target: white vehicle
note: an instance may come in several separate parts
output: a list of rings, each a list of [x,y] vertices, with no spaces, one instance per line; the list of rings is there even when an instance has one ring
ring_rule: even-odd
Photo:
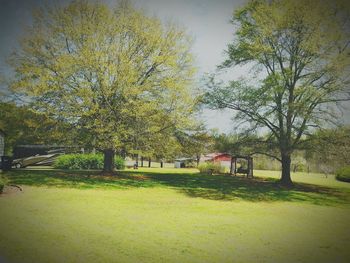
[[[65,153],[61,152],[58,152],[56,149],[55,152],[56,153],[53,153],[49,151],[48,154],[44,155],[42,155],[36,154],[38,155],[22,158],[16,159],[12,161],[12,166],[14,166],[16,168],[23,168],[32,165],[51,165],[57,157]]]

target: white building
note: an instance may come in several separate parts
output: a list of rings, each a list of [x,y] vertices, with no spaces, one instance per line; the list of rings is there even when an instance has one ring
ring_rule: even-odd
[[[193,159],[191,158],[177,158],[176,160],[175,158],[174,167],[177,168],[186,168],[187,164],[193,161]]]

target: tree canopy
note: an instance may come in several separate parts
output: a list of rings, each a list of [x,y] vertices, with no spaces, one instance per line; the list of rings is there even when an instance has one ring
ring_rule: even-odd
[[[307,142],[306,153],[307,158],[312,161],[322,164],[322,168],[329,170],[334,172],[337,169],[344,166],[350,165],[350,127],[348,126],[335,127],[337,128],[319,130],[312,136],[311,136]]]
[[[134,8],[127,2],[120,2],[111,8],[105,4],[79,0],[72,2],[65,6],[58,6],[38,9],[33,16],[33,25],[27,29],[27,35],[21,40],[21,48],[12,55],[11,63],[16,72],[16,78],[12,84],[12,89],[30,98],[32,106],[38,111],[71,124],[80,129],[87,129],[95,139],[95,146],[99,149],[105,151],[105,162],[112,164],[111,158],[115,150],[133,142],[139,136],[150,138],[169,129],[183,129],[192,122],[191,118],[195,108],[196,99],[190,87],[194,71],[190,49],[191,40],[183,30],[172,24],[163,25],[159,19],[147,16],[141,11]],[[107,165],[104,170],[112,170],[111,165]]]
[[[322,126],[326,122],[335,122],[337,117],[334,104],[350,100],[349,81],[350,50],[349,43],[350,36],[349,25],[350,9],[349,4],[344,1],[329,2],[320,0],[294,1],[288,0],[254,0],[234,12],[232,23],[236,26],[235,39],[228,47],[226,60],[218,69],[223,69],[239,65],[245,65],[252,66],[251,80],[241,79],[232,81],[226,86],[218,83],[213,76],[208,83],[209,89],[206,95],[206,102],[213,108],[229,108],[237,111],[236,120],[248,123],[247,131],[252,132],[262,129],[269,132],[266,141],[270,148],[278,148],[278,154],[273,156],[282,162],[282,170],[281,183],[291,184],[290,171],[291,158],[293,151],[302,147],[303,137],[308,135],[316,128]]]

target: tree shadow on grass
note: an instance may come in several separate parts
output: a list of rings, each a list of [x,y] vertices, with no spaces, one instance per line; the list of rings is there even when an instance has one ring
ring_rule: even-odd
[[[187,188],[182,190],[183,192],[192,197],[200,197],[213,200],[243,200],[255,202],[263,201],[268,202],[278,201],[305,202],[321,205],[348,204],[350,200],[350,194],[345,191],[336,189],[299,183],[290,188],[286,188],[281,186],[276,182],[269,181],[265,179],[256,179],[251,180],[243,178],[236,178],[233,180],[228,180],[228,185],[222,185],[221,187],[213,188]]]
[[[117,176],[109,175],[111,176],[101,176],[101,171],[72,171],[50,170],[46,171],[40,170],[19,170],[17,171],[6,172],[6,175],[10,180],[14,184],[34,186],[41,186],[86,189],[94,189],[98,188],[107,189],[127,189],[131,187],[152,187],[154,183],[145,179],[142,175],[136,176],[135,175],[121,174]]]
[[[254,202],[266,201],[267,202],[279,201],[304,202],[321,205],[350,204],[350,193],[348,189],[333,188],[303,183],[295,183],[293,187],[284,187],[277,183],[277,180],[272,178],[259,178],[249,179],[242,177],[219,175],[187,174],[155,174],[144,172],[141,173],[154,179],[161,184],[173,187],[191,197],[196,197],[214,200],[224,200],[228,201],[237,200],[244,200]]]
[[[240,177],[236,177],[220,175],[205,175],[196,173],[192,174],[186,173],[169,173],[165,174],[143,171],[123,171],[113,176],[101,176],[99,171],[44,171],[23,170],[19,171],[13,171],[6,174],[11,181],[11,183],[23,185],[63,187],[85,189],[118,189],[160,187],[170,187],[193,198],[201,198],[213,200],[223,200],[227,201],[240,200],[244,200],[254,202],[271,202],[278,201],[303,202],[321,205],[337,205],[350,203],[350,193],[348,189],[332,188],[316,185],[297,183],[292,188],[286,188],[276,183],[276,179],[268,178],[260,178],[248,179]]]

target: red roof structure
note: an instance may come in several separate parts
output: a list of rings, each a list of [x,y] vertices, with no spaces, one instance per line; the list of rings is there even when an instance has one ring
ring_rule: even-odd
[[[204,155],[202,158],[203,161],[211,161],[215,162],[226,161],[231,161],[231,155],[226,153],[209,153],[211,154]]]

